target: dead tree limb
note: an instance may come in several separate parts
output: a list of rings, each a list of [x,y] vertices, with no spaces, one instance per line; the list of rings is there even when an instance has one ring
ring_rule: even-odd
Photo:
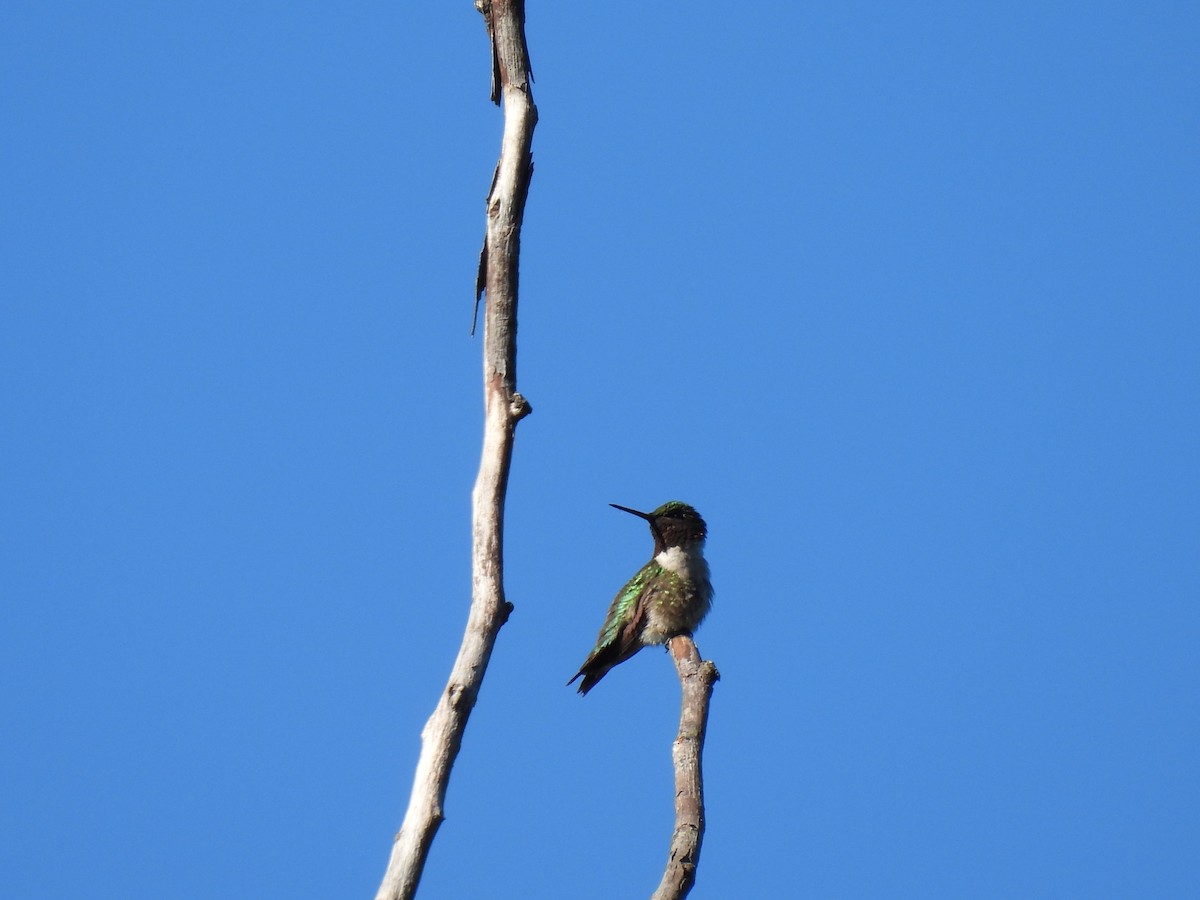
[[[682,900],[694,886],[705,826],[702,768],[702,755],[713,684],[719,679],[719,673],[712,662],[702,660],[691,637],[686,634],[670,639],[669,649],[680,679],[682,696],[680,726],[672,751],[675,773],[675,821],[666,868],[661,882],[650,900]]]
[[[466,631],[447,684],[434,711],[422,732],[422,745],[406,814],[396,838],[376,900],[410,900],[415,894],[433,838],[444,817],[443,807],[450,774],[487,668],[495,641],[512,608],[503,595],[503,514],[516,425],[532,409],[516,388],[516,352],[519,236],[532,169],[531,142],[537,116],[530,89],[531,77],[525,37],[523,0],[475,0],[485,19],[492,52],[492,100],[504,106],[504,128],[500,156],[486,204],[487,224],[477,284],[477,298],[485,294],[483,366],[485,420],[481,461],[473,493],[472,601]]]

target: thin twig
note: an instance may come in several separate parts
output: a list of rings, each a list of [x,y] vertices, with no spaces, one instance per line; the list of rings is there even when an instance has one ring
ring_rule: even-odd
[[[705,826],[702,767],[702,755],[713,684],[719,679],[719,674],[712,661],[703,661],[691,637],[686,634],[670,639],[669,649],[680,679],[682,698],[679,731],[672,750],[675,773],[675,822],[668,859],[663,877],[651,900],[680,900],[688,895],[695,882]]]
[[[376,900],[409,900],[414,896],[436,831],[444,818],[443,806],[450,776],[499,631],[512,609],[503,591],[503,513],[516,424],[532,409],[516,389],[517,276],[521,225],[532,170],[531,143],[537,116],[530,92],[528,53],[524,37],[524,0],[477,0],[476,5],[486,20],[493,61],[493,100],[503,99],[504,131],[499,161],[487,201],[487,227],[477,290],[485,294],[483,369],[485,420],[481,461],[473,493],[472,601],[466,630],[446,687],[422,734],[422,745],[406,815],[396,839]]]

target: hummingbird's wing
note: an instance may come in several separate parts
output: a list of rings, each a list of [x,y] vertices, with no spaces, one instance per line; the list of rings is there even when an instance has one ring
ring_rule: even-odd
[[[568,684],[583,676],[579,692],[584,695],[612,668],[636,654],[642,647],[640,637],[646,621],[648,593],[652,588],[655,577],[662,574],[662,567],[651,560],[618,593],[611,605],[594,649]]]

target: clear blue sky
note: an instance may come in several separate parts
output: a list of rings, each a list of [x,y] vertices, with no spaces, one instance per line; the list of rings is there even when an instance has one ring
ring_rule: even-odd
[[[529,4],[529,33],[541,119],[523,249],[519,384],[536,411],[520,425],[508,505],[508,591],[516,610],[501,637],[457,767],[422,898],[646,897],[662,872],[671,821],[671,749],[679,687],[663,653],[643,652],[582,699],[564,685],[589,650],[611,596],[651,551],[645,526],[605,505],[691,501],[707,517],[717,603],[697,642],[720,669],[706,755],[709,825],[695,897],[1180,897],[1200,895],[1200,174],[1200,13],[1192,3]],[[475,265],[502,116],[488,102],[488,51],[479,15],[462,2],[15,3],[0,12],[2,539],[0,543],[0,894],[13,898],[371,897],[403,812],[420,736],[458,645],[469,598],[469,496],[480,449],[480,341],[468,335]]]

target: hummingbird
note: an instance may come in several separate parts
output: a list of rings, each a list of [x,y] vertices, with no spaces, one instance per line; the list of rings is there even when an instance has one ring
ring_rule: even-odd
[[[617,594],[610,607],[594,648],[568,685],[583,676],[578,692],[586,695],[612,668],[633,656],[644,646],[663,644],[676,635],[691,634],[710,610],[713,594],[708,565],[702,553],[707,533],[705,522],[693,507],[679,501],[670,501],[648,513],[615,504],[610,506],[647,520],[654,540],[654,555]]]

